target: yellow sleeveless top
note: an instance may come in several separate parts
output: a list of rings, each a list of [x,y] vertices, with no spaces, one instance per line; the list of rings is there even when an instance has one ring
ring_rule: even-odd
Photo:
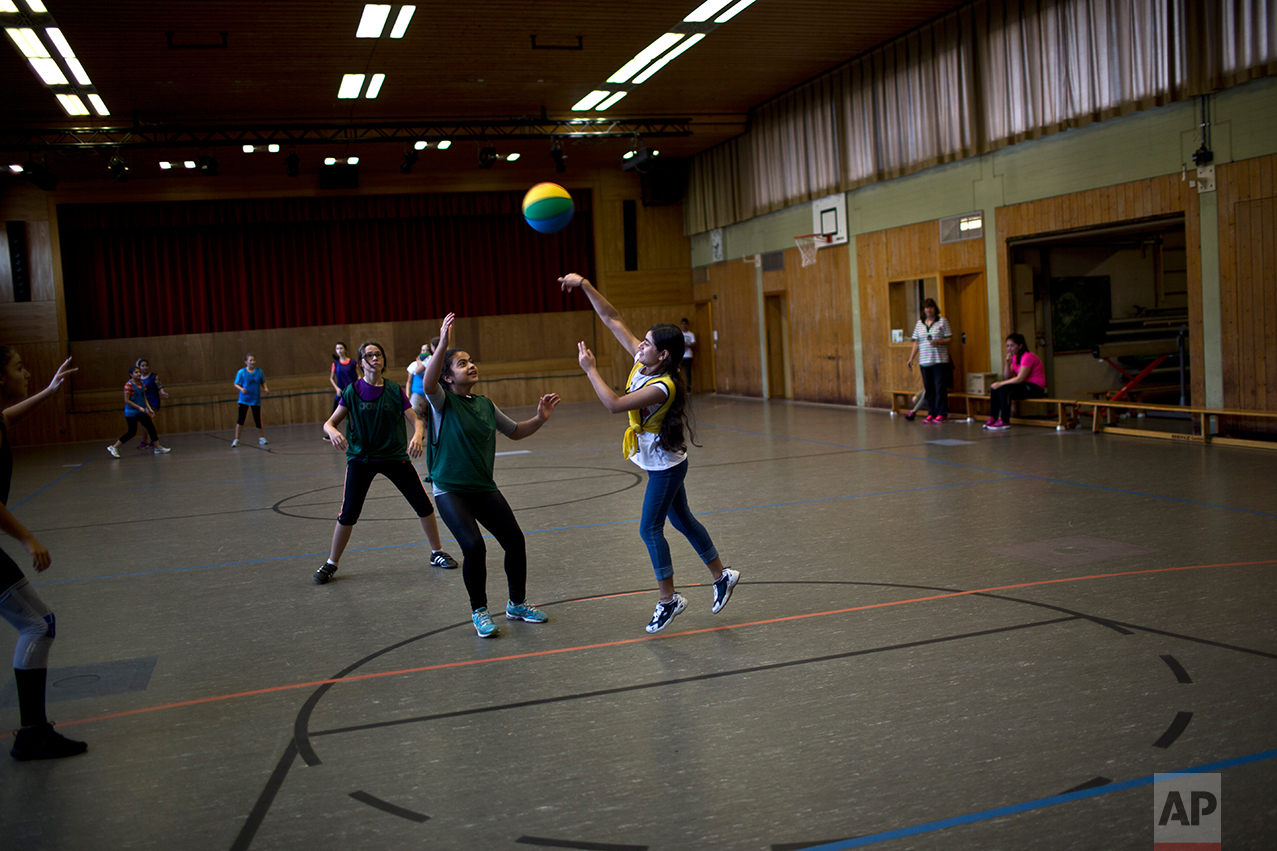
[[[651,415],[644,419],[639,409],[628,411],[629,425],[624,433],[623,444],[623,456],[628,459],[638,452],[638,436],[640,432],[659,434],[661,425],[673,402],[676,389],[673,379],[667,374],[652,376],[636,389],[655,383],[661,383],[666,387],[667,393],[666,399]],[[627,379],[627,388],[631,386],[637,374],[643,365],[636,360]]]

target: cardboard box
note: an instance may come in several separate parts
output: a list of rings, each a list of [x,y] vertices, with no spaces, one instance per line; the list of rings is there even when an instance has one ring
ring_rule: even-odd
[[[985,395],[989,395],[991,391],[991,384],[998,380],[997,373],[967,373],[966,382],[966,392],[970,394]]]

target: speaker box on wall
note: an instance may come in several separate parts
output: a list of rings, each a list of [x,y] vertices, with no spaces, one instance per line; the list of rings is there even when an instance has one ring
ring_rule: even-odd
[[[359,170],[357,165],[342,164],[320,166],[318,170],[319,176],[319,189],[346,189],[359,188]]]
[[[688,170],[687,161],[679,159],[668,159],[654,161],[648,171],[640,175],[643,206],[661,206],[680,203],[686,186]]]

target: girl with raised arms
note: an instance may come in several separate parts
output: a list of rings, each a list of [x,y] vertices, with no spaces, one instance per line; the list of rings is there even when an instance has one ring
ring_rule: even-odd
[[[463,551],[462,575],[470,600],[472,622],[480,638],[491,638],[499,632],[489,613],[486,591],[486,550],[480,524],[491,532],[504,551],[509,600],[505,608],[506,619],[543,624],[548,618],[541,610],[526,603],[527,558],[523,532],[493,478],[497,431],[517,441],[535,434],[550,417],[560,400],[556,393],[541,396],[535,417],[517,423],[487,398],[472,392],[479,379],[477,366],[466,350],[449,348],[450,331],[456,315],[449,313],[442,323],[438,342],[423,371],[423,390],[429,404],[431,420],[428,463],[438,510]]]
[[[675,591],[671,553],[664,532],[666,517],[685,536],[713,575],[712,613],[718,613],[726,605],[740,577],[740,572],[724,566],[709,534],[689,509],[684,483],[688,468],[686,446],[690,430],[687,388],[679,368],[685,350],[682,330],[671,324],[653,325],[641,340],[625,325],[615,307],[579,274],[571,273],[558,279],[563,291],[579,289],[585,293],[596,313],[635,362],[630,371],[625,395],[618,395],[599,374],[594,355],[582,341],[578,346],[579,361],[601,402],[612,413],[627,413],[630,421],[623,441],[623,454],[648,473],[639,531],[652,561],[660,596],[646,632],[657,633],[686,608],[686,599]]]

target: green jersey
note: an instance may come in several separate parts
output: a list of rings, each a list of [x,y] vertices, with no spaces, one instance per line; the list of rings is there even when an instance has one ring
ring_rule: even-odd
[[[431,480],[440,492],[490,492],[498,489],[493,476],[495,457],[497,423],[494,404],[482,395],[460,396],[450,392],[444,392],[445,405],[439,415],[438,429],[432,428],[427,454]]]
[[[379,395],[371,400],[362,399],[356,389],[358,385],[371,386],[359,379],[342,390],[342,403],[347,409],[347,460],[376,460],[409,461],[404,415],[406,402],[400,386],[386,379]]]

